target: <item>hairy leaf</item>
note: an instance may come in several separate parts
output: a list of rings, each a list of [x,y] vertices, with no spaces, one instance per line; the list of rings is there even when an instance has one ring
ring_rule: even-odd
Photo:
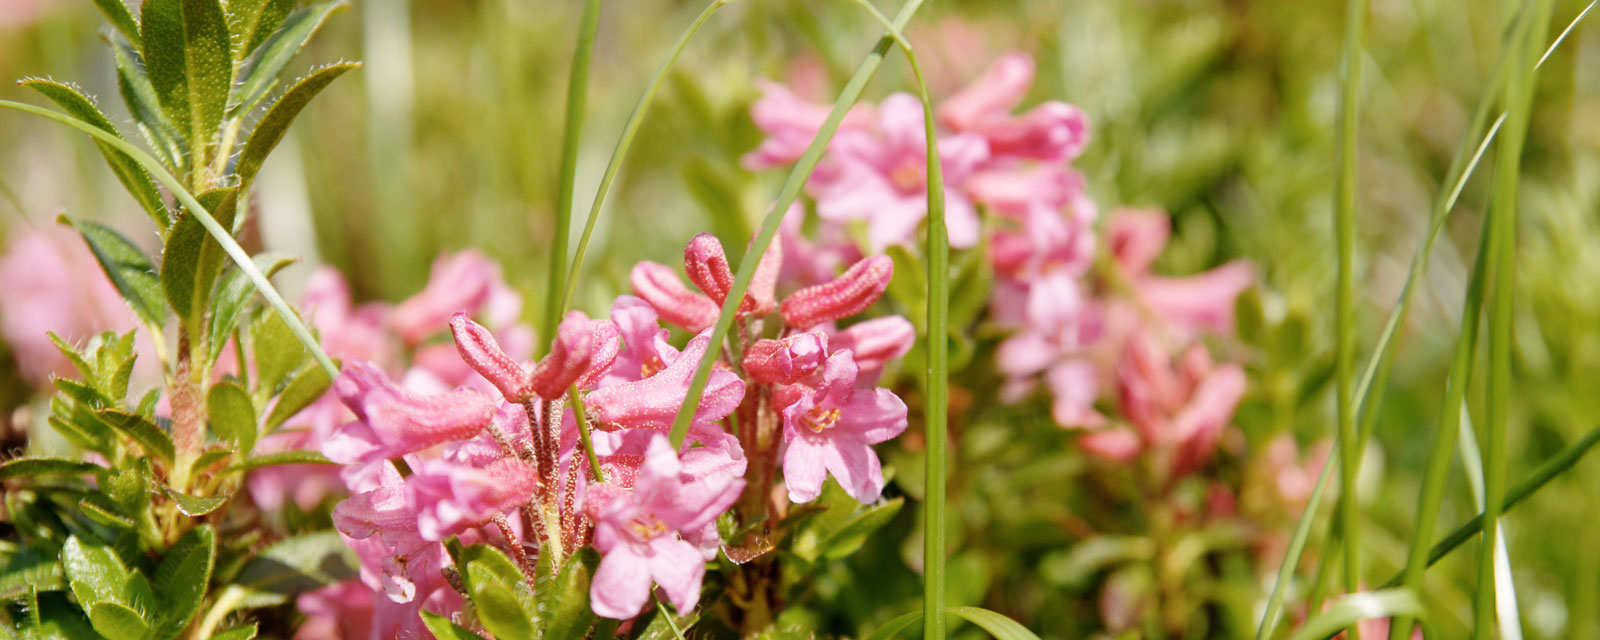
[[[155,573],[154,590],[162,614],[161,627],[166,636],[174,636],[187,627],[199,610],[205,596],[215,562],[216,546],[215,535],[210,525],[202,525],[189,531],[169,549]]]
[[[207,148],[217,132],[223,117],[232,81],[231,46],[228,29],[219,0],[145,0],[142,7],[142,30],[144,59],[152,87],[163,110],[188,142],[195,159],[205,157],[201,150]]]
[[[249,393],[235,382],[224,381],[213,385],[207,395],[207,410],[212,428],[220,440],[231,443],[242,456],[247,456],[253,448],[257,439],[257,417]]]
[[[46,591],[65,589],[67,585],[61,565],[54,556],[30,547],[20,547],[13,551],[0,552],[0,601],[13,599],[31,590]]]
[[[344,580],[354,578],[359,563],[354,554],[335,531],[330,530],[296,536],[277,542],[249,561],[232,582],[245,593],[239,608],[274,606],[286,602],[293,596]]]
[[[59,458],[18,458],[0,463],[0,482],[22,477],[31,477],[51,475],[58,476],[76,476],[97,471],[101,468],[91,463]]]
[[[331,465],[335,464],[320,453],[315,451],[298,450],[296,451],[285,451],[248,458],[232,466],[230,470],[246,470],[266,466],[297,464],[314,464]]]
[[[82,538],[74,536],[67,540],[60,553],[60,561],[76,599],[86,608],[100,602],[129,603],[133,600],[129,583],[131,576],[113,550],[97,538]]]
[[[93,222],[72,219],[62,216],[59,220],[76,228],[80,233],[115,287],[137,315],[152,327],[162,327],[166,317],[166,302],[154,263],[137,247],[113,229]]]
[[[216,361],[228,343],[227,337],[234,333],[251,297],[256,291],[254,285],[242,270],[236,268],[226,272],[218,286],[211,312],[209,331],[210,337],[208,357],[210,361]],[[282,269],[298,261],[295,257],[274,253],[262,253],[253,257],[253,261],[265,276],[270,278]]]
[[[171,437],[157,425],[143,416],[116,409],[105,409],[95,413],[99,418],[113,429],[141,446],[147,455],[152,455],[169,464],[174,460],[175,448]]]
[[[185,209],[181,211],[167,238],[162,258],[161,283],[171,306],[178,316],[188,322],[196,322],[207,307],[207,302],[226,255],[222,248],[195,216]],[[229,188],[209,191],[199,195],[197,199],[224,228],[230,228],[237,211],[237,189]]]
[[[233,59],[242,60],[280,26],[294,6],[294,0],[229,0],[226,4],[227,17],[233,44]]]
[[[211,640],[253,640],[257,635],[258,631],[256,623],[249,623],[248,625],[234,628],[219,632],[211,636]]]
[[[151,217],[163,232],[170,224],[170,214],[160,195],[153,178],[129,156],[105,143],[97,140],[95,142],[111,169],[135,200]],[[106,132],[121,138],[121,133],[95,104],[75,87],[50,80],[35,78],[27,78],[18,83],[42,94],[75,117]],[[121,7],[120,0],[97,0],[100,4],[111,3]]]
[[[187,145],[162,110],[143,64],[143,57],[136,46],[114,38],[111,47],[117,68],[119,92],[146,140],[165,164],[176,173],[181,173],[186,164]]]
[[[253,130],[242,152],[235,169],[242,185],[248,186],[253,180],[267,156],[281,140],[292,122],[311,100],[335,79],[349,70],[361,67],[360,63],[349,62],[330,65],[316,70],[289,88],[267,111]]]
[[[578,640],[585,637],[595,618],[588,599],[591,579],[600,559],[593,548],[586,547],[578,553],[567,559],[560,572],[549,589],[541,589],[539,596],[539,610],[545,626],[544,640]]]
[[[108,21],[125,37],[130,41],[136,43],[142,42],[137,21],[122,0],[93,0],[96,5]]]
[[[240,75],[241,80],[233,94],[229,106],[229,116],[237,116],[250,112],[264,100],[289,62],[305,45],[331,14],[349,6],[340,0],[316,4],[295,12],[284,20],[281,27],[270,35],[243,63]]]
[[[178,505],[179,510],[185,515],[192,517],[200,517],[213,512],[226,503],[230,496],[193,496],[179,492],[169,487],[164,487],[163,492]]]
[[[480,636],[467,629],[455,624],[446,618],[423,609],[420,613],[424,624],[431,633],[439,640],[483,640]]]
[[[537,605],[524,575],[512,561],[496,548],[483,544],[462,547],[457,541],[451,540],[446,546],[460,573],[465,590],[477,609],[479,619],[486,629],[499,638],[523,638],[534,637],[534,628],[538,621]]]
[[[279,396],[265,423],[264,429],[269,432],[276,428],[324,395],[333,382],[326,371],[316,366],[311,366],[304,369],[292,379]]]
[[[150,633],[150,628],[139,612],[129,606],[115,602],[99,602],[88,606],[89,619],[95,631],[109,640],[145,640]]]

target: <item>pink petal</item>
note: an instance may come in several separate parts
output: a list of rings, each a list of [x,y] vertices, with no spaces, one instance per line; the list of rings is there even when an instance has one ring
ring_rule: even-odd
[[[875,501],[880,497],[884,482],[878,457],[866,443],[852,439],[835,437],[830,440],[829,446],[821,447],[825,465],[846,492],[860,502],[867,503]]]
[[[590,590],[591,608],[598,616],[615,619],[627,619],[638,615],[649,599],[651,580],[650,559],[638,554],[631,545],[624,544],[615,547],[603,557],[596,571]]]
[[[783,457],[783,469],[784,479],[790,501],[797,503],[807,503],[817,498],[820,494],[822,485],[828,475],[823,445],[813,443],[805,438],[801,437],[789,441]]]

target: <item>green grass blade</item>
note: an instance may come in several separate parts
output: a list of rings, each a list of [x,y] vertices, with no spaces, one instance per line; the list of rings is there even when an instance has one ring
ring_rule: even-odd
[[[742,301],[757,264],[774,237],[783,214],[796,199],[849,108],[854,105],[895,40],[887,35],[878,41],[873,50],[858,67],[837,98],[829,115],[816,136],[796,164],[781,189],[773,207],[764,219],[761,228],[741,262],[735,281],[722,308],[711,337],[711,345],[721,345],[731,328],[737,308]],[[693,418],[693,411],[707,383],[712,366],[721,351],[717,348],[707,349],[696,370],[685,400],[675,419],[670,434],[673,446],[680,446]],[[921,5],[923,0],[908,0],[894,20],[895,27],[902,30]],[[580,244],[579,252],[580,258],[584,247]]]
[[[982,608],[967,606],[954,606],[947,609],[950,613],[955,614],[975,624],[983,629],[998,640],[1039,640],[1039,636],[1033,633],[1014,620],[1001,614]]]
[[[571,304],[577,280],[596,223],[612,184],[616,177],[647,112],[666,76],[690,40],[718,9],[728,4],[732,0],[712,0],[680,37],[663,62],[658,68],[632,111],[603,174],[594,198],[570,269],[567,273],[559,304],[549,306],[546,319],[551,322],[546,331],[553,330],[554,320],[559,318]],[[562,243],[560,256],[565,256],[565,236],[557,240]],[[709,349],[708,356],[717,353],[718,349]]]
[[[1514,581],[1504,534],[1505,526],[1496,524],[1497,543],[1494,550],[1493,569],[1495,578],[1497,620],[1500,633],[1499,640],[1522,640],[1521,624],[1514,587]],[[1468,476],[1475,506],[1481,512],[1486,506],[1482,456],[1477,446],[1466,405],[1462,404],[1457,414],[1461,416],[1460,424],[1459,453]]]
[[[1339,108],[1339,152],[1335,212],[1335,226],[1338,257],[1335,305],[1337,408],[1338,441],[1356,444],[1356,420],[1352,388],[1354,364],[1354,279],[1353,270],[1357,197],[1357,140],[1366,1],[1362,0],[1347,0],[1346,29],[1343,57],[1343,78]],[[1357,592],[1360,582],[1360,523],[1356,485],[1362,450],[1353,446],[1347,447],[1340,461],[1339,515],[1341,524],[1340,534],[1345,546],[1344,583],[1347,594]],[[1359,636],[1352,626],[1348,633],[1353,640]]]
[[[588,79],[601,4],[601,0],[586,0],[581,18],[577,43],[570,69],[563,135],[562,152],[557,197],[555,234],[552,244],[546,294],[545,314],[539,327],[540,335],[547,339],[554,336],[555,329],[566,309],[563,287],[566,276],[567,259],[581,131],[586,109]],[[542,341],[535,350],[543,352]]]
[[[299,317],[228,231],[222,227],[184,186],[154,158],[121,138],[76,119],[45,109],[19,102],[0,100],[0,107],[12,109],[44,117],[78,129],[115,148],[135,160],[174,195],[182,205],[188,208],[256,287],[271,307],[284,318],[293,333],[331,376],[337,376],[338,370]]]
[[[1352,628],[1360,620],[1399,616],[1417,616],[1423,611],[1420,602],[1412,591],[1401,589],[1387,589],[1376,591],[1353,593],[1338,600],[1329,609],[1310,618],[1294,635],[1290,636],[1290,640],[1317,640],[1330,637],[1341,629]]]

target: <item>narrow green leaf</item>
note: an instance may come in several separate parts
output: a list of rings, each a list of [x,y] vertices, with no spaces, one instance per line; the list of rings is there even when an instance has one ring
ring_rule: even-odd
[[[18,458],[0,463],[0,482],[23,477],[52,476],[76,476],[97,471],[101,467],[87,462],[55,458]]]
[[[481,636],[452,622],[446,618],[423,609],[420,613],[424,624],[431,633],[439,640],[482,640]]]
[[[555,334],[557,324],[564,313],[570,291],[562,292],[564,281],[569,284],[566,264],[573,211],[573,198],[576,182],[577,160],[587,100],[588,79],[601,4],[601,0],[586,0],[579,24],[577,42],[569,71],[563,130],[562,152],[557,191],[555,230],[552,240],[544,313],[537,328],[539,335],[550,336]],[[686,38],[680,41],[680,49]]]
[[[158,426],[143,416],[116,409],[103,409],[96,414],[100,419],[119,433],[141,446],[146,454],[154,456],[169,464],[173,461],[175,454],[174,444],[170,436]]]
[[[551,589],[543,590],[539,594],[540,611],[545,627],[544,640],[579,640],[585,637],[595,618],[588,599],[591,579],[599,561],[598,555],[592,547],[586,547],[566,561],[559,575],[555,579]]]
[[[956,615],[969,621],[983,629],[999,640],[1039,640],[1039,636],[1033,633],[1014,620],[998,613],[983,608],[964,606],[952,606],[945,609],[948,613]]]
[[[208,308],[208,300],[223,263],[224,254],[220,245],[189,210],[183,208],[167,237],[162,258],[161,281],[168,302],[179,317],[192,324],[200,319],[200,315]],[[230,228],[237,211],[237,188],[211,190],[198,196],[199,201],[223,228]]]
[[[235,382],[224,381],[213,385],[208,393],[206,405],[211,426],[219,439],[233,445],[241,456],[248,456],[257,441],[257,417],[249,393]]]
[[[296,338],[281,315],[271,310],[262,313],[251,327],[252,351],[257,370],[256,388],[268,391],[273,390],[298,366],[303,362],[304,349],[296,343]]]
[[[212,635],[210,640],[252,640],[258,635],[258,629],[256,623],[249,623],[248,625],[225,630]]]
[[[63,545],[60,555],[63,570],[68,578],[72,591],[79,603],[87,607],[103,602],[126,603],[131,601],[129,584],[130,576],[127,570],[111,548],[98,539],[73,536]]]
[[[297,464],[314,464],[331,465],[335,464],[320,453],[315,451],[285,451],[248,458],[231,467],[230,470],[237,471],[247,470],[267,466]]]
[[[82,352],[75,346],[65,341],[54,332],[50,331],[47,336],[62,355],[68,359],[84,380],[88,380],[97,377],[98,368],[90,364],[85,358],[86,354]]]
[[[1327,609],[1309,619],[1291,636],[1289,640],[1319,640],[1333,635],[1341,629],[1347,628],[1362,620],[1402,616],[1412,617],[1421,615],[1424,609],[1412,591],[1400,589],[1389,589],[1376,591],[1354,593],[1346,596],[1335,602]]]
[[[79,501],[78,506],[87,516],[96,521],[108,526],[127,528],[134,528],[138,524],[132,517],[123,512],[121,508],[104,493],[89,493]]]
[[[293,121],[311,100],[335,79],[346,72],[361,67],[360,63],[348,62],[325,66],[314,71],[290,87],[266,112],[252,132],[239,158],[235,172],[240,178],[241,184],[247,187],[253,180],[267,156],[279,143]]]
[[[316,4],[295,12],[284,20],[281,27],[270,35],[242,64],[239,82],[230,99],[228,115],[234,118],[249,113],[265,99],[290,61],[305,45],[326,20],[335,12],[349,7],[343,0],[336,0]]]
[[[1337,439],[1347,444],[1340,462],[1340,490],[1338,498],[1339,534],[1344,544],[1344,586],[1348,593],[1359,589],[1362,550],[1356,481],[1363,453],[1357,444],[1356,409],[1353,387],[1355,343],[1354,288],[1354,251],[1357,198],[1357,146],[1364,31],[1367,0],[1347,0],[1338,127],[1338,161],[1334,225],[1337,248],[1336,284],[1334,306],[1336,381]]]
[[[142,30],[144,59],[155,94],[169,120],[176,125],[195,156],[191,159],[197,167],[208,156],[202,150],[208,148],[222,121],[232,81],[231,46],[228,29],[219,0],[145,0],[142,6]]]
[[[151,632],[149,626],[139,613],[126,605],[114,602],[99,602],[88,606],[89,619],[94,629],[108,640],[145,640]]]
[[[240,608],[252,608],[278,605],[288,601],[293,596],[344,580],[356,577],[359,561],[335,531],[327,530],[288,538],[272,545],[250,560],[232,582],[247,594],[241,601]]]
[[[478,583],[471,593],[471,598],[476,608],[478,617],[484,628],[498,638],[534,638],[534,621],[530,611],[523,604],[514,587],[501,582]]]
[[[139,43],[141,39],[138,23],[123,0],[94,0],[94,2],[106,19],[125,37],[131,42]]]
[[[254,285],[242,270],[234,269],[226,272],[217,288],[210,316],[209,334],[211,338],[208,355],[210,361],[215,362],[229,342],[225,337],[233,334],[255,290]],[[275,253],[263,253],[252,257],[256,267],[268,278],[272,278],[278,271],[298,261],[296,257]]]
[[[294,7],[294,0],[229,0],[226,4],[227,17],[233,44],[233,59],[242,61],[273,33],[283,22]]]
[[[215,564],[216,546],[215,535],[210,525],[202,525],[189,531],[168,550],[157,569],[153,586],[162,617],[160,624],[163,631],[169,637],[182,632],[189,624],[199,610],[207,592],[212,571]]]
[[[136,246],[113,229],[93,222],[72,219],[62,216],[57,220],[71,225],[78,230],[113,284],[135,313],[152,327],[163,327],[166,317],[166,302],[154,263]]]
[[[904,498],[896,498],[880,504],[871,506],[847,521],[845,525],[836,530],[819,546],[824,557],[836,559],[846,557],[858,550],[870,535],[890,523],[903,507]]]
[[[22,547],[14,551],[0,553],[0,601],[14,599],[31,590],[48,591],[65,589],[67,585],[61,565],[54,556],[29,547]]]
[[[888,640],[898,637],[923,617],[920,608],[918,610],[901,615],[884,622],[869,636],[865,636],[866,640]]]
[[[105,143],[96,141],[97,145],[109,166],[134,199],[151,217],[163,233],[170,224],[170,214],[161,198],[154,181],[147,172],[128,156]],[[108,133],[121,137],[121,133],[95,104],[75,87],[50,80],[35,78],[26,78],[18,83],[42,94],[75,117]],[[100,4],[110,3],[122,7],[120,0],[96,0]]]
[[[198,517],[206,515],[215,511],[227,502],[230,496],[193,496],[179,492],[169,487],[163,487],[163,493],[175,502],[182,514],[192,517]]]
[[[94,408],[99,408],[111,404],[110,400],[92,387],[76,380],[65,378],[53,378],[52,383],[57,389],[81,404]]]
[[[326,371],[314,366],[308,367],[292,378],[278,398],[263,427],[264,431],[270,432],[311,404],[326,393],[332,382]]]
[[[226,459],[231,458],[234,454],[233,450],[225,449],[215,449],[207,451],[199,456],[195,461],[192,467],[195,471],[200,471],[208,468]]]
[[[187,143],[183,141],[177,130],[162,110],[143,64],[142,55],[134,44],[112,38],[111,47],[117,68],[119,92],[138,126],[141,134],[171,170],[181,172],[186,165]]]

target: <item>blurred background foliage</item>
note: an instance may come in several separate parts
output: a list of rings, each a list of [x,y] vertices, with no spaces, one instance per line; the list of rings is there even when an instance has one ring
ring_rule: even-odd
[[[1090,150],[1077,163],[1103,213],[1122,206],[1162,207],[1174,217],[1174,239],[1157,268],[1184,274],[1244,256],[1257,268],[1262,324],[1231,347],[1251,370],[1251,389],[1223,451],[1244,509],[1251,508],[1247,481],[1272,436],[1289,431],[1305,448],[1330,437],[1333,131],[1341,18],[1339,4],[1234,0],[933,0],[909,34],[927,61],[936,98],[967,81],[1000,52],[1024,48],[1040,62],[1032,99],[1061,98],[1087,110],[1093,126]],[[246,247],[288,252],[344,270],[359,298],[397,298],[420,289],[437,252],[475,246],[501,262],[537,318],[551,241],[567,68],[579,4],[552,0],[354,0],[295,63],[346,57],[368,64],[312,105],[261,176]],[[1173,611],[1203,611],[1176,625],[1191,637],[1250,634],[1281,551],[1240,549],[1263,538],[1218,527],[1147,537],[1160,513],[1118,508],[1140,500],[1119,470],[1092,463],[1072,448],[1072,435],[1051,425],[1041,397],[1013,406],[972,406],[998,385],[981,331],[977,358],[956,377],[950,604],[979,604],[1013,615],[1046,637],[1075,638],[1102,627],[1110,585],[1157,585]],[[691,234],[710,229],[727,241],[748,236],[784,176],[743,170],[737,158],[760,140],[747,115],[757,77],[778,79],[827,100],[878,35],[878,27],[848,2],[745,0],[720,11],[688,48],[647,120],[598,231],[574,307],[596,313],[626,288],[626,271],[641,258],[671,263]],[[1541,74],[1523,177],[1511,461],[1513,482],[1600,419],[1600,76],[1593,19],[1550,58]],[[1370,350],[1426,226],[1427,210],[1498,49],[1506,3],[1439,0],[1375,0],[1371,6],[1360,142],[1359,292],[1363,353]],[[1369,583],[1380,583],[1402,564],[1465,281],[1490,180],[1481,170],[1453,212],[1407,328],[1365,470]],[[1600,461],[1588,460],[1509,515],[1505,524],[1526,634],[1530,638],[1600,638],[1600,550],[1587,527],[1600,515]],[[68,213],[130,231],[143,228],[141,214],[79,134],[17,114],[0,118],[0,235]],[[628,112],[674,38],[702,7],[693,1],[625,0],[605,5],[595,53],[577,191],[582,213]],[[822,570],[800,593],[815,606],[790,610],[830,633],[850,633],[914,607],[920,590],[918,514],[909,508],[862,553]],[[114,72],[97,36],[104,22],[90,2],[0,0],[0,76],[75,78],[90,94],[115,95]],[[1429,573],[1426,602],[1440,637],[1462,637],[1470,624],[1475,553],[1453,555]],[[897,493],[920,495],[919,435],[913,429],[889,458]],[[9,421],[28,394],[8,361],[0,366],[0,418]],[[1457,473],[1440,523],[1450,527],[1474,512],[1468,486]],[[897,56],[865,96],[871,100],[911,86]],[[1157,545],[1200,544],[1189,564],[1140,563]],[[1257,514],[1257,525],[1288,532],[1295,512]],[[279,277],[291,300],[310,267],[302,263]],[[1554,33],[1585,6],[1559,1]],[[0,96],[38,102],[21,87]]]

